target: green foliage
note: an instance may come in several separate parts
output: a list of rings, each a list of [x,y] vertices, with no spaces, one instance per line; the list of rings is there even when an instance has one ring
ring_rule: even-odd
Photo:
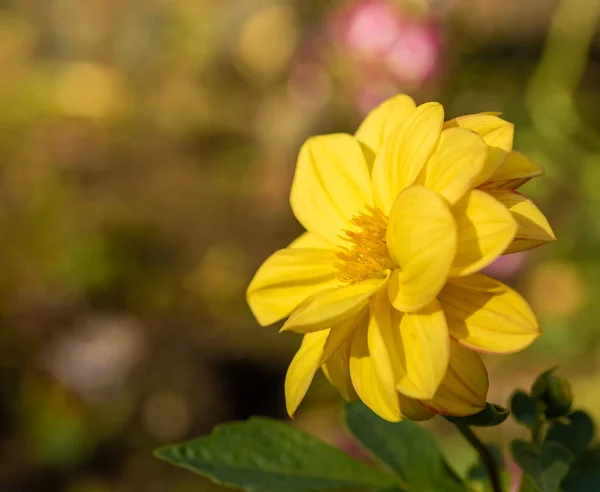
[[[465,417],[458,417],[444,416],[447,420],[455,424],[480,427],[491,427],[499,425],[505,421],[510,414],[509,410],[498,405],[492,404],[488,402],[485,409],[476,414]]]
[[[575,457],[581,456],[589,447],[594,437],[594,424],[590,416],[586,412],[578,410],[574,412],[565,419],[557,422],[553,422],[546,436],[546,442],[557,442],[563,445],[572,452]]]
[[[509,410],[490,403],[478,414],[466,417],[445,417],[448,421],[456,425],[467,440],[479,453],[479,460],[468,470],[467,481],[460,478],[447,463],[435,440],[422,426],[409,420],[393,423],[381,419],[360,401],[345,405],[344,417],[347,427],[360,443],[385,470],[381,471],[356,460],[328,444],[285,423],[263,418],[253,418],[245,422],[234,422],[217,427],[212,435],[157,450],[156,457],[209,478],[216,483],[249,491],[282,492],[308,492],[334,490],[367,490],[375,492],[398,492],[404,490],[424,492],[466,492],[470,491],[503,492],[510,478],[506,471],[501,448],[484,444],[468,426],[490,427],[500,425],[511,412],[516,420],[531,432],[531,441],[514,440],[509,448],[515,462],[523,471],[519,492],[595,492],[600,490],[600,448],[594,442],[595,428],[593,420],[586,412],[578,410],[562,415],[571,404],[567,382],[557,377],[552,369],[541,374],[532,387],[532,394],[518,389],[511,398]]]
[[[516,391],[511,400],[511,407],[513,415],[518,422],[528,427],[531,432],[531,442],[514,441],[511,446],[511,451],[516,462],[523,470],[525,474],[520,490],[522,492],[533,490],[528,484],[530,479],[534,488],[540,491],[581,492],[600,491],[600,452],[593,445],[595,430],[594,422],[586,412],[579,410],[569,413],[572,403],[572,397],[568,381],[555,375],[555,367],[540,374],[532,386],[531,396],[522,390]]]
[[[516,463],[522,468],[525,473],[531,477],[540,492],[557,492],[562,480],[568,473],[570,464],[573,460],[573,454],[564,446],[555,442],[545,442],[538,451],[533,444],[520,440],[514,440],[511,445],[511,453]]]
[[[521,390],[517,390],[512,396],[510,406],[513,417],[519,422],[529,427],[534,425],[537,419],[538,411],[535,400],[527,393]]]
[[[573,462],[571,469],[562,484],[562,492],[596,492],[600,490],[600,448],[594,448],[586,451]]]
[[[350,430],[354,435],[372,454],[375,458],[385,466],[396,473],[407,482],[412,490],[425,491],[464,491],[468,490],[464,484],[451,470],[445,461],[433,437],[417,424],[408,420],[397,423],[391,423],[383,420],[377,416],[361,402],[356,402],[351,404],[347,404],[345,410],[346,422]]]
[[[544,404],[544,414],[549,418],[559,417],[568,415],[571,407],[573,398],[570,386],[567,380],[554,374],[556,370],[556,367],[548,370],[539,375],[532,386],[531,395],[534,400]]]
[[[212,435],[180,444],[163,447],[156,451],[157,457],[170,463],[207,477],[217,483],[252,491],[312,491],[342,489],[391,489],[398,481],[392,477],[355,460],[339,450],[306,433],[284,423],[264,418],[252,418],[245,422],[235,422],[216,427]]]
[[[485,467],[480,458],[475,464],[470,467],[467,473],[468,480],[477,481],[484,481],[488,480],[489,475]],[[504,459],[502,454],[502,450],[498,445],[492,444],[488,446],[492,455],[496,463],[500,470],[504,468]]]

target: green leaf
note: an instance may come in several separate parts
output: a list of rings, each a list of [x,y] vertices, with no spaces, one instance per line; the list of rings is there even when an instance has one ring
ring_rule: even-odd
[[[539,452],[535,450],[531,444],[522,440],[516,440],[511,443],[511,452],[515,461],[522,469],[525,473],[531,477],[540,492],[557,492],[562,479],[569,473],[570,464],[573,460],[573,456],[569,450],[561,444],[554,442],[545,442]]]
[[[245,422],[235,422],[216,427],[211,436],[202,437],[188,442],[157,449],[156,456],[172,464],[207,477],[216,483],[239,488],[249,491],[314,491],[338,489],[383,489],[398,485],[399,481],[393,477],[355,460],[339,450],[304,432],[282,422],[264,418],[252,418]]]
[[[485,409],[474,415],[463,417],[459,417],[445,416],[445,419],[455,424],[470,426],[491,427],[499,425],[505,421],[510,414],[510,411],[498,405],[487,403]]]
[[[390,423],[380,418],[359,401],[346,405],[346,422],[350,430],[354,435],[373,455],[377,460],[404,479],[412,490],[423,492],[437,491],[452,492],[466,492],[467,488],[446,463],[433,437],[416,423],[407,420],[397,423]]]
[[[600,490],[600,449],[587,450],[587,451],[574,462],[569,473],[562,483],[561,488],[563,492],[596,492]]]
[[[510,407],[514,418],[519,422],[527,426],[531,426],[534,425],[538,417],[539,412],[536,403],[533,398],[522,390],[517,390],[511,398]]]
[[[592,441],[595,432],[594,423],[590,416],[585,411],[576,411],[571,414],[563,421],[557,421],[553,423],[546,437],[546,441],[552,441],[560,443],[569,449],[575,457],[579,456],[584,453]]]
[[[489,480],[489,475],[487,469],[481,461],[481,458],[476,463],[469,468],[467,475],[468,479],[474,481],[485,481]],[[488,445],[488,447],[493,456],[499,470],[504,470],[505,465],[503,456],[502,451],[499,446],[492,444]]]

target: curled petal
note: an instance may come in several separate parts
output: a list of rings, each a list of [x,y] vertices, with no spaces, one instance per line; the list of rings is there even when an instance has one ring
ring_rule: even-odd
[[[351,377],[355,390],[362,401],[374,412],[382,418],[389,421],[396,422],[402,420],[398,394],[394,385],[387,380],[382,380],[378,375],[374,365],[373,359],[369,352],[367,337],[367,330],[365,326],[365,329],[357,329],[353,336],[350,358],[350,371]]]
[[[448,366],[449,354],[449,337],[444,314],[438,302],[434,300],[430,305],[416,312],[410,313],[405,313],[402,317],[399,329],[399,337],[402,341],[406,362],[406,378],[400,380],[397,384],[398,390],[405,395],[413,398],[428,399],[433,397],[445,375]]]
[[[505,354],[519,351],[531,344],[540,334],[538,323],[529,305],[517,292],[500,282],[484,275],[476,274],[467,277],[452,279],[440,293],[439,300],[446,316],[450,336],[461,344],[475,350],[491,353]]]
[[[414,183],[431,155],[437,144],[443,123],[443,107],[437,103],[427,103],[420,106],[409,114],[399,126],[390,134],[377,154],[372,172],[373,189],[375,204],[384,214],[388,214],[398,194],[407,187]]]
[[[387,279],[376,279],[349,284],[321,291],[309,297],[295,310],[282,327],[281,331],[293,331],[304,333],[322,330],[354,316],[367,306],[370,297],[387,283]]]
[[[347,228],[349,220],[356,214],[372,204],[372,195],[369,172],[360,143],[352,135],[342,134],[333,134],[309,138],[300,150],[290,196],[291,207],[298,221],[310,232],[316,234],[333,245],[339,242],[338,235],[341,230]]]
[[[556,240],[554,233],[546,218],[533,202],[518,192],[508,190],[488,190],[488,193],[505,206],[510,211],[518,226],[515,238],[505,251],[505,254],[531,249]]]
[[[508,157],[512,150],[514,133],[514,125],[504,120],[493,114],[487,113],[476,114],[463,116],[456,118],[445,123],[445,128],[458,127],[470,130],[478,134],[482,137],[489,148],[489,152],[482,171],[476,181],[476,185],[483,183],[489,179],[499,168]]]
[[[516,189],[534,177],[541,176],[544,172],[543,168],[537,164],[520,152],[513,150],[506,160],[502,164],[494,173],[483,186],[485,189],[504,188]]]
[[[390,256],[400,268],[394,271],[391,276],[388,290],[390,301],[397,310],[406,312],[421,309],[431,302],[445,283],[455,256],[457,241],[456,223],[445,200],[433,191],[421,186],[413,186],[404,190],[395,201],[389,218],[386,239]]]
[[[451,276],[461,276],[468,275],[477,271],[488,265],[505,251],[514,238],[517,231],[517,224],[513,216],[505,206],[486,192],[479,190],[474,190],[453,208],[458,232],[458,244],[456,256],[450,272]]]
[[[405,396],[401,394],[399,396],[402,415],[407,418],[414,421],[423,421],[431,419],[435,416],[435,412],[434,412],[427,408],[419,401]]]
[[[450,351],[450,361],[446,375],[433,399],[421,402],[428,408],[439,413],[455,416],[465,416],[475,414],[485,408],[489,383],[486,369],[478,354],[455,342],[451,342]]]
[[[392,308],[384,292],[379,292],[371,301],[371,312],[368,330],[368,340],[369,350],[380,379],[387,384],[393,384],[403,394],[413,398],[423,399],[432,398],[440,383],[446,370],[449,354],[449,338],[443,312],[435,299],[430,305],[415,313],[400,313]]]
[[[267,259],[259,269],[252,280],[247,290],[247,301],[253,313],[261,325],[265,326],[273,323],[287,316],[295,309],[308,297],[318,291],[329,289],[340,284],[339,280],[335,278],[332,265],[335,260],[334,251],[323,249],[292,249],[288,248],[276,252]]]
[[[451,203],[455,203],[468,191],[473,187],[477,179],[483,170],[488,151],[488,147],[480,136],[473,132],[462,128],[450,128],[442,131],[439,144],[429,160],[426,167],[425,186],[439,193]]]
[[[355,136],[368,150],[373,159],[390,133],[402,123],[410,113],[415,110],[416,106],[412,98],[406,95],[402,94],[393,97],[383,102],[369,113],[356,132]]]
[[[363,316],[358,316],[336,325],[330,329],[304,335],[301,346],[291,362],[286,375],[285,385],[286,403],[288,414],[292,417],[303,399],[318,369],[329,360],[332,355],[344,345]]]
[[[330,383],[337,388],[344,400],[351,402],[359,398],[358,397],[352,383],[349,366],[350,362],[351,337],[337,350],[332,354],[322,367],[324,373]]]

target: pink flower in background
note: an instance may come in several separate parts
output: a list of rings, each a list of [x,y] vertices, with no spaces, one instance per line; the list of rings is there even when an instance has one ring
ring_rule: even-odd
[[[337,41],[347,50],[357,56],[369,59],[375,59],[384,57],[390,52],[400,36],[400,32],[403,22],[402,13],[396,6],[387,1],[375,0],[357,1],[346,9],[339,11],[335,20],[336,25],[334,29],[338,30]]]
[[[441,55],[441,44],[439,35],[430,18],[411,16],[404,11],[399,4],[388,0],[359,0],[338,11],[331,17],[331,30],[333,37],[333,43],[339,55],[348,61],[348,65],[363,78],[363,87],[358,92],[358,105],[361,110],[366,100],[374,99],[375,105],[391,94],[401,89],[417,89],[430,79],[436,73]],[[382,96],[373,98],[374,93]]]
[[[516,276],[521,270],[525,264],[527,256],[527,252],[523,251],[498,257],[497,259],[481,271],[483,273],[500,280],[508,280]]]
[[[386,64],[389,70],[398,81],[408,84],[421,84],[430,78],[436,72],[440,50],[439,38],[432,26],[421,23],[414,22],[405,24],[399,37],[386,58]]]

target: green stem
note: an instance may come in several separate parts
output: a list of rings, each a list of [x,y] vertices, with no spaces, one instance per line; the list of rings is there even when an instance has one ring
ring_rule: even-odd
[[[533,449],[538,452],[540,449],[544,432],[545,421],[542,415],[540,414],[531,428],[531,438]],[[532,479],[524,473],[522,473],[521,478],[519,489],[518,488],[519,492],[535,492],[537,489]]]
[[[463,424],[455,424],[459,431],[478,453],[480,457],[480,461],[486,469],[489,477],[493,492],[503,492],[500,473],[495,457],[490,450],[476,435],[469,427]]]

